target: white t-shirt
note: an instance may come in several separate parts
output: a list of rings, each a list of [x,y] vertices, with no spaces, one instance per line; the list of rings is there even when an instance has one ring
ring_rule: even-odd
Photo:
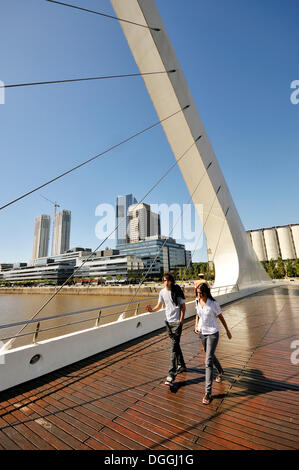
[[[216,318],[220,313],[221,315],[221,310],[220,305],[215,301],[210,300],[212,299],[207,299],[206,303],[203,308],[197,298],[196,300],[196,308],[197,314],[199,318],[198,325],[198,330],[203,334],[213,334],[219,331],[219,328],[217,323]]]
[[[158,302],[160,303],[164,303],[165,305],[165,315],[166,319],[169,323],[174,322],[179,322],[180,320],[181,311],[180,306],[181,305],[185,303],[185,299],[178,297],[178,306],[176,306],[172,299],[171,294],[171,290],[169,290],[165,288],[164,288],[160,291],[159,295],[159,299]]]

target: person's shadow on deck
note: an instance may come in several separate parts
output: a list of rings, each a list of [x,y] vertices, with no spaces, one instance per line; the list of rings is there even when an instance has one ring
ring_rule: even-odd
[[[299,391],[299,387],[298,384],[281,380],[272,379],[264,375],[263,372],[258,369],[247,369],[240,373],[240,370],[234,368],[230,368],[225,371],[227,375],[227,379],[223,381],[223,384],[229,382],[231,386],[227,393],[214,395],[213,398],[237,397],[254,396],[264,394],[275,391],[281,392],[286,391]],[[242,389],[243,390],[233,391],[234,388]],[[294,377],[298,375],[294,373]]]
[[[212,399],[222,399],[228,397],[239,397],[260,395],[275,391],[299,391],[299,384],[273,379],[264,376],[263,372],[258,369],[247,369],[243,371],[237,368],[226,368],[224,373],[223,380],[220,384],[216,384],[218,388],[223,387],[225,392],[216,394],[212,392]],[[193,384],[203,382],[205,381],[205,368],[188,368],[187,373],[192,373],[199,374],[199,376],[192,379],[182,380],[174,383],[171,388],[171,393],[176,393],[183,387]],[[233,391],[234,387],[244,390]],[[298,376],[298,373],[293,375],[294,377]],[[215,385],[214,380],[212,385]]]

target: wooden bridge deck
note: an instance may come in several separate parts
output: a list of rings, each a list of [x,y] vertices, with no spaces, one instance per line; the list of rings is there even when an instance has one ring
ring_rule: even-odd
[[[227,305],[222,310],[234,337],[229,342],[222,328],[217,354],[225,370],[225,379],[222,384],[213,383],[213,402],[208,406],[202,405],[201,401],[204,390],[204,362],[197,335],[193,332],[193,318],[185,322],[182,338],[182,348],[187,365],[187,372],[179,375],[172,390],[163,384],[168,369],[169,341],[166,332],[162,330],[95,356],[4,392],[0,393],[0,449],[61,449],[150,450],[261,449],[298,449],[298,365],[291,363],[291,342],[298,339],[299,287],[278,287]]]

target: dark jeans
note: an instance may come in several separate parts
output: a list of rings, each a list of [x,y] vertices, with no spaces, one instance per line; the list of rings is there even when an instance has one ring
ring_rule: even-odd
[[[172,347],[170,357],[169,366],[169,370],[168,375],[174,378],[176,374],[177,368],[181,366],[185,368],[185,363],[182,352],[180,346],[180,341],[182,330],[182,326],[180,322],[172,323],[168,323],[166,320],[166,327],[170,338],[172,343]]]
[[[219,332],[216,333],[207,335],[200,333],[199,332],[199,336],[204,348],[206,353],[205,364],[206,370],[205,377],[206,381],[205,388],[206,393],[211,393],[212,389],[213,371],[213,366],[214,364],[220,374],[223,372],[222,366],[215,355],[215,351],[218,343],[219,337]]]

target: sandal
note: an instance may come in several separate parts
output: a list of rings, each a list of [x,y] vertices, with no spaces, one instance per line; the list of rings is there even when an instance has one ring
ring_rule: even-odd
[[[211,396],[210,393],[206,393],[203,398],[202,401],[202,403],[206,405],[210,404],[211,400]]]
[[[215,380],[217,383],[221,383],[222,381],[223,375],[223,371],[220,375],[219,373]]]

